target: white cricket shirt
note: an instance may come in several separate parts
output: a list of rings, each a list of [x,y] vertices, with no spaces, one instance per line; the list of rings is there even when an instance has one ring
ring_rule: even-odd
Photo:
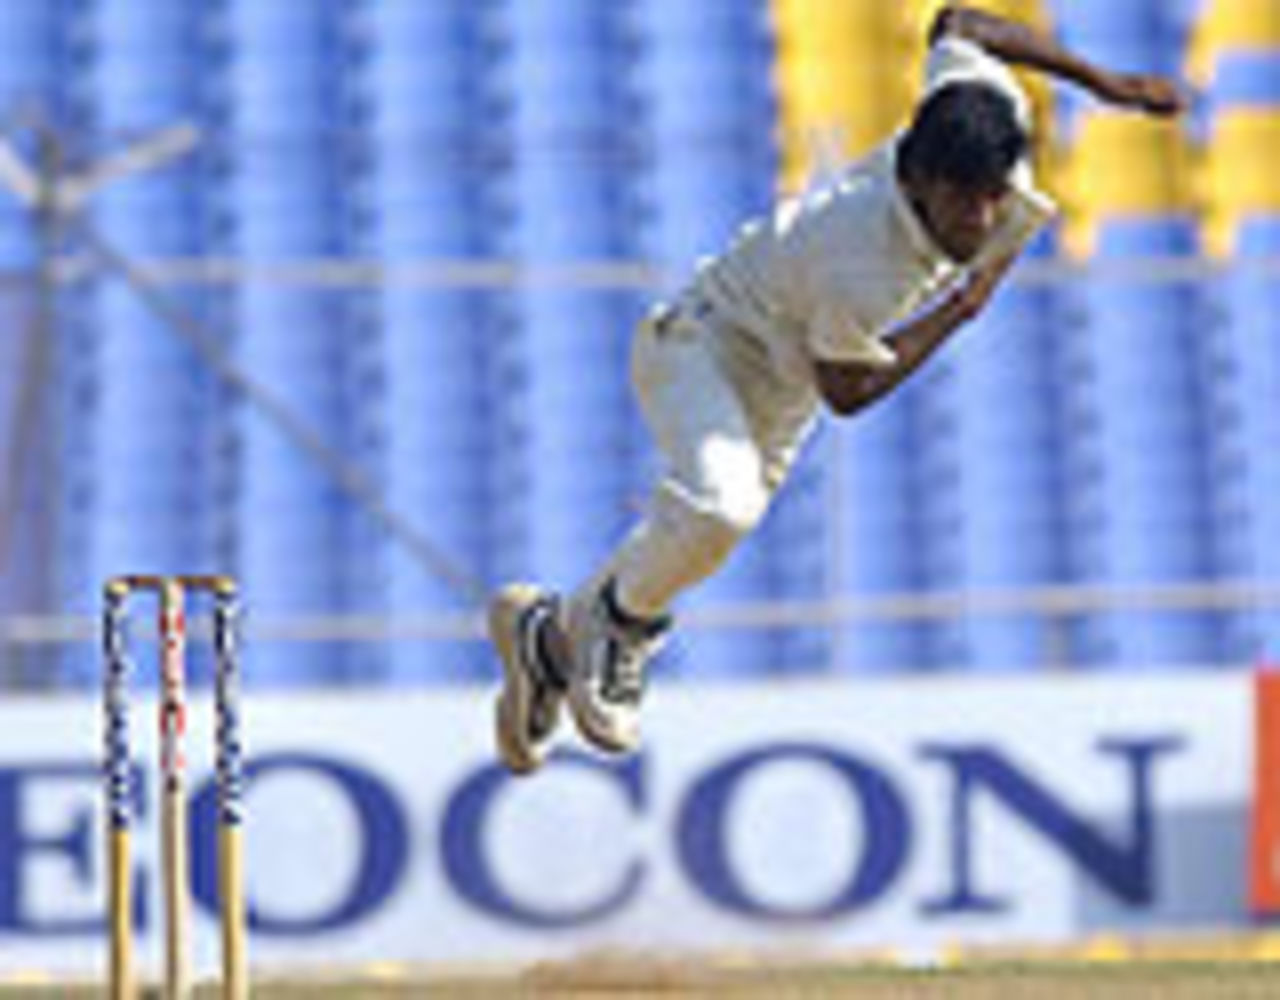
[[[1057,211],[1052,200],[1036,189],[1028,163],[1017,165],[1004,219],[978,257],[965,268],[948,258],[934,243],[897,184],[895,170],[896,138],[845,170],[831,184],[783,202],[770,216],[747,223],[724,254],[701,263],[693,287],[727,320],[764,344],[777,379],[815,399],[814,360],[855,361],[881,366],[894,363],[894,353],[883,337],[915,310],[980,264],[1019,248]],[[992,85],[1014,101],[1020,120],[1030,128],[1030,103],[1009,68],[974,43],[949,36],[933,46],[926,67],[927,93],[953,81],[977,81]]]

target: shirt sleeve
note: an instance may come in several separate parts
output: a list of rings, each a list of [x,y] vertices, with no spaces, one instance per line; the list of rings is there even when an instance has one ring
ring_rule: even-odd
[[[880,369],[892,367],[897,361],[897,356],[889,345],[867,330],[849,303],[825,294],[820,300],[811,319],[808,332],[808,344],[810,353],[816,360],[839,363],[857,363]]]
[[[926,78],[926,93],[931,93],[950,83],[963,82],[984,83],[996,89],[1013,101],[1020,125],[1029,130],[1032,122],[1032,110],[1030,101],[1014,74],[1007,65],[970,40],[948,34],[931,47],[925,66]]]
[[[1059,208],[1053,198],[1037,188],[1029,164],[1025,160],[1016,166],[1012,175],[1008,202],[1001,220],[975,260],[968,265],[971,271],[1002,258],[1016,254],[1056,217]]]

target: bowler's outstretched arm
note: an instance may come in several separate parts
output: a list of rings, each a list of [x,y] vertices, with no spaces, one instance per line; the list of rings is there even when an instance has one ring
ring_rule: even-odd
[[[1176,81],[1156,75],[1119,72],[1099,66],[1067,49],[1050,36],[1022,23],[959,4],[952,4],[938,13],[930,28],[930,43],[949,35],[968,39],[1008,63],[1034,69],[1081,86],[1108,103],[1159,116],[1174,116],[1188,109],[1187,97]]]

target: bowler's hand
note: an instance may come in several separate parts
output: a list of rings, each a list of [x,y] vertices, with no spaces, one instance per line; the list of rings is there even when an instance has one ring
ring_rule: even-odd
[[[997,288],[1008,272],[1017,256],[1008,255],[997,259],[975,271],[963,286],[953,291],[945,303],[957,323],[967,322],[978,316],[985,308]]]
[[[1142,74],[1108,73],[1101,81],[1098,90],[1099,96],[1113,104],[1160,117],[1174,117],[1184,113],[1190,108],[1190,102],[1184,88],[1174,80],[1161,76]]]

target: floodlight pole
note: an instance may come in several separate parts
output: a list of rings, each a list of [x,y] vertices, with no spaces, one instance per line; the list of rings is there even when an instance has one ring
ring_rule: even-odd
[[[80,211],[88,198],[110,184],[162,166],[192,150],[198,137],[193,127],[183,124],[149,135],[83,170],[69,171],[67,145],[53,127],[39,115],[24,116],[36,143],[34,163],[29,163],[7,135],[0,135],[0,188],[6,189],[31,215],[37,252],[34,308],[14,421],[6,453],[4,482],[0,489],[0,569],[11,569],[17,522],[28,484],[29,463],[36,459],[35,438],[45,414],[54,342],[58,331],[58,303],[67,220]],[[64,427],[54,422],[46,455],[39,459],[51,499],[59,496]],[[42,558],[25,568],[42,611],[53,606],[51,559]],[[41,503],[36,526],[39,545],[48,553],[59,515],[57,502]],[[28,689],[53,676],[52,672],[16,662],[11,680]]]
[[[29,210],[48,209],[55,250],[50,256],[51,286],[55,292],[66,276],[59,272],[59,244],[72,240],[85,250],[89,264],[117,277],[136,294],[140,303],[204,362],[212,373],[258,411],[301,451],[311,457],[341,493],[357,505],[391,537],[399,542],[425,570],[444,582],[473,608],[483,605],[486,590],[479,576],[457,563],[410,520],[387,503],[372,478],[328,444],[282,396],[241,368],[208,326],[164,295],[155,279],[110,244],[80,211],[85,200],[115,180],[154,168],[188,152],[199,138],[195,130],[185,124],[158,132],[87,169],[76,173],[66,169],[66,150],[48,124],[36,122],[35,128],[53,145],[55,168],[46,179],[26,165],[15,148],[0,135],[0,185],[8,188]]]

